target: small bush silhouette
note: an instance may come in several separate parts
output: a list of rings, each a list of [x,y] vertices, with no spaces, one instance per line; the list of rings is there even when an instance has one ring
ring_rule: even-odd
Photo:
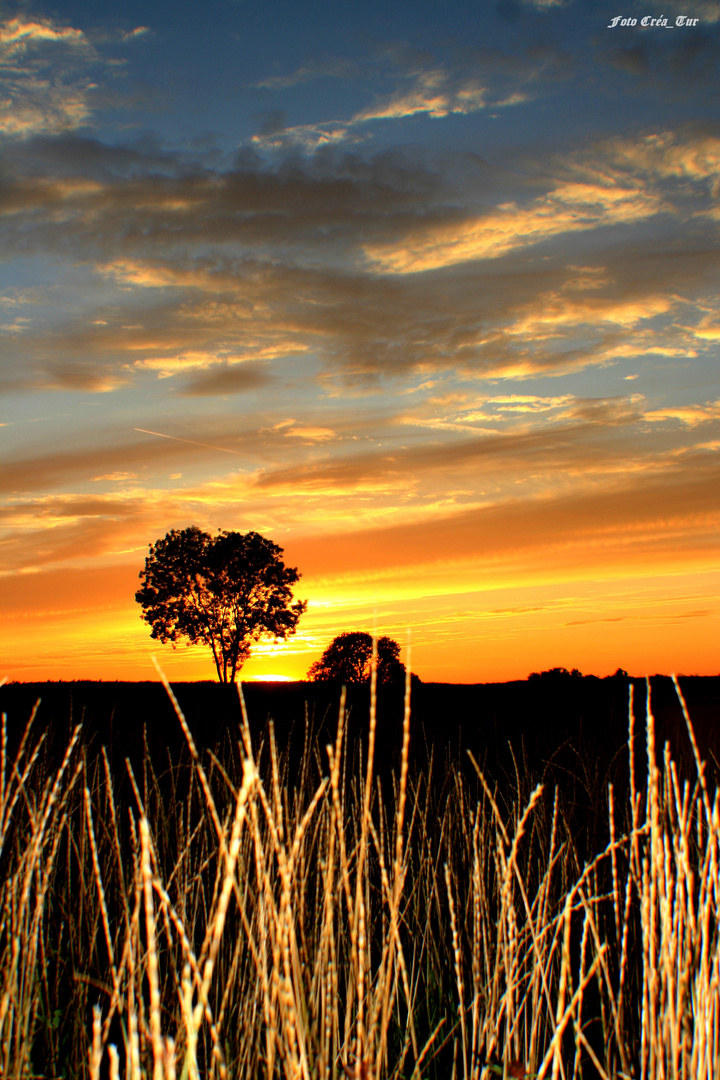
[[[584,678],[582,674],[576,667],[570,671],[563,667],[557,667],[540,672],[533,672],[528,677],[529,680],[553,680],[569,678],[578,679]]]
[[[312,681],[336,680],[348,683],[361,683],[369,681],[371,676],[373,640],[369,632],[344,632],[336,637],[326,648],[319,660],[312,664],[308,672],[307,678]],[[384,684],[402,683],[405,677],[405,665],[399,660],[400,646],[392,639],[386,636],[377,639],[377,681]]]

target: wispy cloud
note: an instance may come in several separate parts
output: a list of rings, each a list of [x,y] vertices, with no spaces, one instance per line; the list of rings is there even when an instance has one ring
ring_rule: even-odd
[[[87,43],[83,31],[67,26],[58,26],[49,20],[31,21],[17,18],[0,25],[0,60],[4,67],[27,56],[35,45],[49,43],[85,47]]]
[[[181,391],[184,395],[193,396],[231,395],[253,391],[271,386],[273,382],[273,376],[268,373],[263,365],[255,363],[244,363],[236,366],[226,363],[216,363],[193,376],[184,383]]]
[[[452,176],[397,154],[350,162],[340,159],[316,166],[184,173],[182,163],[158,176],[154,163],[93,146],[74,176],[10,175],[5,186],[5,212],[0,221],[5,251],[60,253],[72,243],[77,265],[86,264],[87,312],[67,316],[55,286],[19,309],[20,294],[9,293],[4,333],[8,370],[3,386],[118,387],[140,372],[189,377],[218,365],[204,386],[241,386],[245,377],[228,369],[300,355],[319,358],[328,379],[386,377],[415,368],[459,367],[489,375],[577,369],[631,355],[677,355],[712,348],[719,321],[713,303],[716,260],[706,229],[717,165],[716,141],[703,133],[660,133],[629,142],[613,140],[542,163],[545,174],[528,193],[524,178],[475,168],[459,189]],[[674,230],[672,244],[638,238],[646,223],[662,215],[664,230]],[[37,323],[44,299],[59,305],[54,326]],[[606,232],[600,257],[591,245]],[[52,333],[52,361],[47,361],[47,333]],[[91,298],[102,290],[101,307]],[[562,258],[570,241],[574,254]]]
[[[469,79],[456,82],[444,71],[438,69],[423,72],[417,76],[411,89],[403,90],[378,101],[355,115],[349,123],[358,124],[378,120],[399,119],[420,114],[438,118],[454,114],[464,114],[474,112],[484,107],[486,103],[487,91],[476,79]]]
[[[357,61],[340,57],[330,57],[301,66],[293,72],[285,75],[268,76],[253,85],[260,89],[282,90],[292,88],[324,78],[351,80],[366,71],[366,67]]]
[[[624,428],[639,419],[637,407],[625,401],[587,403],[581,411],[577,408],[571,422],[558,426],[490,433],[433,443],[338,456],[300,466],[268,471],[258,477],[257,484],[261,489],[291,484],[296,488],[326,489],[337,492],[340,488],[351,491],[367,480],[380,485],[386,478],[403,484],[431,473],[442,474],[445,482],[452,476],[474,473],[481,468],[487,481],[493,475],[562,470],[583,475],[585,483],[594,469],[603,474],[623,471],[627,465],[628,444],[616,438],[608,442],[603,438],[611,429]],[[619,454],[622,464],[615,460]]]
[[[336,144],[359,142],[370,137],[372,125],[422,116],[438,120],[453,115],[468,115],[489,107],[504,108],[520,105],[530,99],[529,87],[544,77],[558,78],[558,58],[541,48],[518,61],[489,51],[475,51],[456,63],[440,62],[432,56],[403,47],[389,45],[380,49],[363,64],[336,59],[305,66],[286,76],[273,76],[256,84],[259,88],[280,91],[322,78],[357,80],[361,77],[375,87],[371,102],[342,118],[332,117],[320,123],[288,125],[283,111],[281,123],[263,123],[251,142],[266,150],[298,146],[309,152]],[[271,118],[281,114],[276,110],[265,114]]]
[[[258,447],[259,432],[217,442],[163,432],[137,432],[137,443],[126,441],[104,452],[88,447],[87,451],[10,463],[6,473],[10,487],[25,489],[10,499],[2,517],[17,531],[5,543],[5,565],[21,568],[132,548],[155,523],[224,518],[232,524],[263,520],[274,530],[292,513],[295,534],[350,536],[360,528],[395,528],[400,547],[416,529],[406,561],[426,561],[428,550],[442,551],[449,559],[473,551],[563,544],[564,531],[572,529],[588,546],[607,544],[619,527],[630,532],[643,515],[655,540],[670,518],[679,522],[693,509],[717,519],[718,442],[713,448],[700,433],[697,442],[669,444],[660,431],[645,440],[639,453],[638,426],[657,417],[638,400],[515,400],[509,395],[485,406],[490,408],[531,408],[532,427],[522,430],[528,413],[515,413],[521,427],[508,426],[494,434],[426,440],[407,447],[397,440],[393,449],[353,450],[352,442],[328,455],[326,444],[343,436],[337,430],[288,419],[261,437],[263,454],[275,454],[286,466],[271,470],[247,467]],[[165,471],[205,461],[223,465],[210,484],[165,479],[162,485],[152,482]],[[105,494],[82,494],[76,489],[83,476],[96,483],[103,475],[111,487]],[[307,443],[320,459],[297,463],[297,443]],[[400,551],[393,540],[384,556],[390,567]],[[434,548],[429,539],[437,529],[446,536],[442,546]],[[229,463],[225,452],[241,455],[241,472]],[[719,428],[717,407],[703,419]],[[75,491],[48,491],[58,483],[75,485]],[[543,427],[543,406],[555,416]],[[367,533],[369,546],[384,544],[381,533],[373,541]],[[98,474],[122,462],[127,468]],[[707,520],[701,531],[709,537]]]
[[[720,420],[720,401],[700,404],[677,405],[651,410],[645,414],[645,418],[651,422],[676,421],[689,427],[693,427],[715,421]]]
[[[80,128],[88,122],[93,112],[93,100],[98,90],[97,76],[107,67],[104,58],[83,30],[54,20],[20,16],[0,23],[0,135],[13,138],[26,138],[40,134],[55,134]],[[127,41],[143,36],[147,28],[139,27],[122,38]]]
[[[436,269],[478,259],[498,258],[513,250],[573,232],[644,219],[660,212],[664,208],[660,201],[639,187],[623,188],[593,184],[574,183],[559,185],[547,195],[524,208],[514,203],[501,205],[491,214],[475,219],[467,219],[451,224],[438,224],[426,231],[419,230],[401,246],[385,248],[379,245],[368,245],[365,249],[367,256],[380,271],[392,273],[413,273]]]
[[[403,86],[393,93],[377,97],[374,102],[344,120],[328,120],[322,123],[287,126],[261,131],[251,138],[253,144],[264,150],[301,147],[308,153],[336,145],[359,143],[369,137],[368,126],[383,121],[398,121],[411,117],[423,115],[436,119],[473,113],[487,106],[487,89],[475,77],[458,81],[442,70],[425,71],[415,78],[410,88]],[[517,94],[494,103],[497,108],[521,104],[525,99],[524,95]]]

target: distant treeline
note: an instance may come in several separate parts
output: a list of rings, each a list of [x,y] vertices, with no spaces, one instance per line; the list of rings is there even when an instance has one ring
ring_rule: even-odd
[[[621,674],[603,679],[560,672],[515,682],[484,684],[417,683],[412,690],[411,765],[426,771],[431,756],[435,778],[441,781],[449,761],[470,767],[469,750],[497,785],[543,782],[562,791],[566,810],[581,829],[594,830],[590,820],[605,810],[608,782],[613,783],[617,798],[628,790],[628,700],[630,686],[634,692],[636,784],[643,789],[646,778],[645,717],[646,681]],[[41,701],[33,729],[45,732],[54,755],[62,755],[75,723],[83,723],[83,742],[95,753],[105,746],[117,777],[122,781],[126,757],[139,769],[146,743],[156,768],[187,753],[184,736],[167,693],[160,682],[78,682],[12,683],[0,687],[0,710],[8,716],[8,750],[12,754],[37,700]],[[279,748],[288,749],[292,784],[292,762],[302,755],[305,738],[317,736],[320,748],[334,739],[342,687],[332,682],[295,682],[291,683],[247,683],[242,686],[255,745],[261,744],[272,719]],[[177,683],[172,686],[200,751],[215,749],[228,739],[237,743],[241,712],[237,687],[210,682]],[[720,677],[681,677],[680,681],[711,783],[720,773]],[[689,778],[695,774],[691,748],[679,702],[670,677],[652,676],[651,683],[658,761],[668,740],[673,758]],[[403,690],[392,686],[378,688],[376,772],[388,781],[401,749]],[[347,692],[349,746],[362,753],[367,734],[370,698],[368,686],[350,685]],[[327,771],[327,759],[317,761],[318,771]]]
[[[411,703],[413,742],[423,741],[438,752],[471,750],[476,756],[499,752],[510,742],[518,755],[548,755],[570,738],[579,753],[611,746],[619,750],[627,740],[629,687],[633,687],[638,737],[644,737],[646,682],[623,674],[601,679],[558,670],[520,681],[481,684],[413,683]],[[21,732],[36,703],[40,702],[35,724],[62,746],[75,724],[81,721],[86,736],[125,756],[142,747],[144,730],[151,749],[179,749],[185,742],[168,694],[160,682],[77,681],[10,683],[0,686],[0,710],[7,715],[10,741]],[[253,733],[258,737],[272,718],[279,743],[303,733],[306,722],[320,735],[334,736],[342,687],[338,682],[252,682],[241,684]],[[213,748],[226,734],[237,735],[241,709],[237,687],[207,681],[171,684],[199,748]],[[688,676],[679,679],[704,757],[720,761],[720,677]],[[687,738],[680,705],[670,677],[651,676],[652,706],[657,725],[659,753],[668,738],[676,760],[684,758]],[[400,745],[404,693],[400,687],[378,687],[378,742],[383,753],[394,753]],[[368,727],[370,687],[351,684],[346,690],[351,732],[361,737]]]

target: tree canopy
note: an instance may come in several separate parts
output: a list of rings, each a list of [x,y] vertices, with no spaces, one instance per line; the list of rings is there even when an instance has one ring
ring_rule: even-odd
[[[569,670],[563,667],[556,667],[540,672],[532,672],[528,677],[529,680],[533,680],[542,679],[547,681],[570,678],[583,678],[582,673],[577,669]]]
[[[286,567],[282,559],[283,549],[255,532],[241,533],[224,530],[214,537],[195,526],[181,530],[173,530],[150,546],[144,569],[139,575],[143,584],[134,597],[143,606],[142,617],[152,628],[151,637],[174,645],[182,637],[192,644],[201,643],[210,647],[220,682],[231,683],[251,652],[251,646],[263,637],[282,640],[295,633],[299,619],[306,609],[306,601],[292,602],[292,587],[301,578],[296,568]]]
[[[311,665],[307,677],[310,681],[339,680],[348,683],[361,683],[370,680],[372,661],[372,637],[368,632],[344,632],[335,637],[331,643],[327,646],[319,660]],[[386,636],[378,639],[377,646],[377,682],[385,684],[403,682],[405,675],[405,665],[399,660],[400,646],[392,639]]]

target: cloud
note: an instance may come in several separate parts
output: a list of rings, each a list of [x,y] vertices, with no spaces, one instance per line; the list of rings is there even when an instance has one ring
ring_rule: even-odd
[[[599,549],[610,549],[616,544],[631,543],[634,532],[636,547],[662,547],[670,558],[673,550],[685,546],[677,542],[681,531],[687,548],[717,548],[717,537],[712,536],[712,521],[719,520],[709,489],[718,479],[717,462],[708,462],[700,477],[690,480],[687,472],[640,483],[627,483],[605,492],[585,492],[538,502],[510,504],[456,515],[446,521],[441,521],[425,535],[425,550],[445,550],[447,558],[496,553],[501,550],[554,548],[565,557],[582,563],[595,548],[595,559]],[[417,557],[420,553],[420,536],[411,541],[409,529],[398,529]],[[702,511],[712,514],[704,527],[693,534],[693,524]],[[436,548],[433,542],[435,529],[443,535],[443,543]],[[455,530],[455,542],[449,535],[451,528]],[[688,480],[690,489],[682,491]]]
[[[399,418],[400,423],[414,427],[427,427],[431,429],[491,435],[522,420],[524,429],[558,423],[586,415],[588,410],[602,407],[602,401],[580,402],[573,394],[551,395],[521,394],[513,393],[496,396],[457,392],[437,397],[432,397]],[[628,404],[632,404],[634,399],[628,399]]]
[[[354,60],[335,57],[317,61],[300,67],[295,72],[281,76],[269,76],[253,85],[257,88],[262,89],[278,90],[287,89],[325,78],[352,80],[365,70],[363,65]]]
[[[720,183],[720,138],[712,132],[699,130],[684,136],[676,132],[668,131],[653,133],[631,140],[624,138],[610,140],[605,147],[607,157],[614,166],[635,174],[640,173],[650,178],[670,178],[682,181],[688,180],[696,182],[710,181],[710,190],[716,196]]]
[[[182,385],[181,393],[190,396],[200,396],[234,394],[242,393],[269,386],[273,380],[261,365],[248,363],[237,365],[222,363],[207,368]]]
[[[613,184],[564,183],[527,207],[511,203],[499,206],[493,213],[448,224],[435,225],[426,230],[419,230],[403,244],[398,246],[366,245],[365,252],[374,267],[385,273],[417,273],[480,259],[498,258],[514,250],[574,232],[623,223],[637,222],[660,212],[665,208],[659,199],[639,186],[620,188]]]
[[[358,143],[369,137],[369,132],[364,130],[368,125],[382,121],[395,121],[422,115],[437,119],[455,115],[467,115],[486,108],[488,95],[487,90],[475,76],[460,78],[440,69],[422,71],[413,77],[411,88],[403,84],[391,94],[377,96],[374,102],[344,120],[329,120],[322,123],[287,126],[282,109],[261,115],[269,118],[260,128],[252,140],[253,144],[265,150],[301,147],[308,154],[334,145]],[[497,108],[520,104],[525,100],[525,95],[517,93],[503,100],[494,101]],[[276,119],[282,113],[282,120]]]
[[[673,25],[676,12],[669,16],[671,32],[643,28],[639,25],[621,40],[611,33],[602,38],[595,58],[612,69],[608,76],[617,82],[619,71],[627,76],[622,82],[622,92],[641,94],[651,92],[662,100],[677,104],[678,100],[698,100],[698,96],[711,91],[717,83],[720,66],[720,40],[717,24],[720,19],[720,4],[714,3],[698,4],[689,10],[685,9],[682,14],[699,18],[701,23],[697,27],[676,29]],[[648,0],[649,16],[658,15],[657,9]]]
[[[68,44],[74,47],[85,47],[86,39],[81,31],[71,27],[57,27],[51,20],[27,21],[17,18],[0,24],[0,61],[5,66],[24,58],[40,43]]]
[[[90,393],[110,393],[129,382],[127,376],[109,366],[88,361],[66,362],[49,361],[42,370],[24,370],[18,373],[11,361],[5,365],[10,372],[7,376],[0,374],[0,395],[32,390],[37,391],[60,391]]]
[[[47,376],[42,382],[42,388],[46,390],[58,389],[77,392],[108,393],[127,383],[127,378],[117,373],[105,370],[96,365],[91,365],[80,363],[61,364],[51,365]]]
[[[4,515],[3,565],[16,571],[139,552],[148,539],[194,520],[204,527],[255,528],[276,539],[288,536],[305,551],[304,535],[311,535],[326,558],[308,557],[307,573],[330,574],[336,564],[335,548],[350,559],[354,544],[369,546],[351,572],[372,575],[375,556],[380,577],[416,573],[434,562],[427,552],[442,551],[448,567],[472,559],[543,558],[560,565],[571,556],[580,563],[610,552],[619,559],[644,550],[655,559],[670,550],[661,528],[673,529],[680,556],[716,543],[709,508],[717,481],[720,428],[717,402],[681,407],[636,395],[585,399],[567,392],[544,394],[487,388],[449,378],[429,382],[421,401],[374,399],[367,410],[337,398],[323,407],[294,395],[276,399],[273,423],[239,425],[232,415],[126,433],[113,426],[76,449],[48,449],[7,462],[2,481],[10,497]],[[272,416],[274,396],[264,401],[263,412]],[[640,510],[634,525],[629,515],[636,501]],[[414,529],[423,544],[406,541]],[[291,401],[296,407],[291,414],[281,411]],[[695,498],[696,519],[689,512]],[[389,544],[380,560],[380,545]]]
[[[289,485],[295,488],[342,490],[351,491],[366,482],[381,485],[386,481],[406,484],[430,473],[441,474],[445,477],[473,473],[482,468],[486,476],[499,473],[562,469],[582,473],[585,478],[594,469],[605,472],[625,469],[630,444],[621,440],[610,445],[601,438],[610,429],[626,426],[639,419],[640,414],[634,404],[620,400],[577,404],[573,422],[539,430],[500,432],[416,446],[349,454],[261,473],[256,482],[260,490]]]
[[[681,406],[677,405],[651,410],[645,413],[645,419],[651,422],[661,422],[669,420],[675,420],[690,427],[696,426],[720,419],[720,400],[699,405],[693,404]]]
[[[284,131],[287,126],[287,115],[284,109],[272,109],[255,114],[252,118],[256,120],[258,124],[257,134],[260,136],[275,135]]]
[[[460,192],[452,168],[444,178],[438,167],[394,154],[381,154],[365,162],[347,156],[290,167],[243,169],[217,172],[207,169],[184,176],[182,160],[175,163],[176,176],[152,174],[153,159],[147,161],[145,177],[109,176],[103,170],[131,164],[114,152],[85,154],[92,174],[61,179],[16,176],[5,181],[5,231],[8,245],[32,246],[34,235],[46,247],[73,237],[78,251],[105,248],[110,258],[105,266],[119,279],[138,284],[178,284],[215,273],[217,279],[219,251],[249,254],[261,257],[280,252],[320,265],[330,259],[369,256],[378,266],[411,272],[448,266],[472,259],[493,259],[547,240],[608,225],[637,224],[661,212],[681,216],[686,210],[682,197],[694,196],[693,214],[702,208],[696,200],[708,197],[700,185],[718,179],[718,139],[704,134],[684,138],[662,132],[636,141],[609,140],[589,150],[544,162],[542,168],[553,175],[533,181],[545,190],[528,198],[528,183],[520,175],[475,165],[473,172],[466,168]],[[176,258],[186,245],[219,244],[211,257],[194,256],[181,267]],[[663,188],[665,180],[691,180],[697,187],[690,192]],[[157,252],[151,265],[141,257]]]
[[[24,492],[45,491],[94,478],[104,472],[124,472],[137,473],[144,484],[161,468],[175,467],[179,461],[217,458],[219,451],[239,453],[243,440],[236,437],[234,447],[214,446],[203,440],[174,437],[157,437],[152,433],[138,433],[107,446],[107,439],[94,441],[78,449],[54,451],[13,460],[6,460],[0,487],[7,494],[20,494]]]
[[[13,139],[71,131],[87,124],[93,113],[94,101],[98,94],[97,73],[106,69],[106,61],[87,35],[81,29],[53,20],[19,16],[0,23],[0,134]],[[124,41],[141,35],[146,28],[139,27],[129,35],[124,35]]]
[[[184,160],[82,142],[76,173],[68,171],[77,139],[33,140],[25,144],[33,171],[27,176],[17,151],[2,182],[1,242],[8,255],[74,258],[73,280],[66,293],[60,280],[33,292],[6,291],[1,386],[5,391],[59,387],[95,392],[158,376],[198,399],[249,388],[249,364],[267,364],[267,376],[284,377],[299,364],[327,395],[375,390],[413,372],[455,371],[469,377],[514,378],[571,371],[646,356],[709,356],[717,334],[717,252],[712,213],[719,158],[715,135],[695,129],[603,141],[537,162],[531,176],[489,167],[471,155],[432,158],[396,152],[364,157],[338,154],[297,162],[187,171]],[[662,235],[648,227],[662,214]]]
[[[124,42],[137,40],[148,36],[151,32],[149,28],[145,26],[137,26],[132,31],[121,32],[121,40]]]
[[[462,275],[439,280],[426,274],[385,280],[368,275],[273,266],[226,268],[225,274],[207,274],[185,289],[181,270],[176,291],[168,296],[166,284],[154,304],[147,295],[123,296],[123,302],[137,307],[109,314],[104,327],[73,319],[52,331],[54,356],[67,355],[69,367],[62,379],[57,358],[50,364],[40,359],[48,340],[31,332],[12,336],[12,351],[7,346],[5,390],[60,385],[101,389],[154,373],[179,380],[214,371],[226,387],[224,369],[262,362],[269,363],[268,373],[286,380],[298,357],[306,357],[329,393],[347,393],[349,385],[372,389],[413,372],[453,370],[472,378],[566,371],[651,354],[686,356],[714,348],[714,330],[690,300],[676,294],[712,296],[715,255],[650,249],[606,258],[589,284],[571,267],[504,263],[498,275],[477,267],[465,267]]]
[[[640,559],[646,572],[717,562],[720,517],[715,496],[720,475],[717,455],[698,454],[679,469],[653,476],[616,475],[616,483],[603,489],[579,490],[537,499],[515,499],[495,505],[455,511],[391,526],[339,531],[326,538],[316,536],[293,539],[291,553],[306,577],[339,583],[354,578],[371,594],[383,580],[397,592],[404,578],[420,581],[426,596],[439,575],[444,582],[455,581],[462,592],[473,582],[501,582],[503,568],[509,566],[516,581],[519,566],[547,581],[565,579],[579,571],[600,577],[623,566],[636,576]]]
[[[468,115],[488,107],[503,108],[522,104],[534,97],[543,84],[551,85],[569,77],[575,66],[568,50],[535,41],[529,46],[517,46],[510,51],[484,46],[454,45],[450,55],[440,47],[435,54],[414,48],[403,42],[386,42],[361,61],[344,58],[328,58],[302,66],[288,75],[272,76],[256,84],[256,88],[280,92],[320,79],[333,79],[374,88],[373,101],[340,119],[336,116],[319,123],[289,125],[284,121],[276,130],[274,109],[258,116],[270,118],[270,129],[259,131],[252,141],[265,149],[301,147],[307,152],[336,143],[361,141],[372,136],[369,125],[421,116],[439,119],[454,115]]]
[[[342,79],[345,83],[363,78],[364,83],[376,87],[372,102],[341,118],[331,117],[322,122],[288,125],[283,109],[257,114],[262,126],[251,142],[264,150],[303,148],[306,153],[335,144],[359,142],[372,136],[369,125],[421,116],[438,119],[454,115],[468,115],[488,107],[505,108],[520,105],[528,101],[543,83],[551,84],[568,77],[574,67],[570,55],[556,48],[537,43],[515,52],[504,52],[491,48],[455,47],[452,58],[444,60],[401,44],[387,43],[361,63],[339,59],[304,66],[287,76],[273,76],[255,85],[265,90],[282,91],[321,78]]]
[[[153,487],[152,476],[182,460],[195,464],[221,460],[196,439],[138,439],[138,446],[64,454],[9,465],[10,485],[22,477],[26,494],[13,497],[3,516],[8,533],[3,544],[3,566],[16,570],[138,551],[138,562],[147,539],[194,520],[204,527],[258,528],[276,538],[290,532],[294,538],[292,558],[308,572],[323,575],[343,566],[347,574],[403,566],[407,575],[439,558],[448,563],[546,552],[581,564],[613,553],[622,559],[643,550],[653,556],[717,548],[718,446],[669,444],[661,433],[638,442],[638,426],[645,418],[641,400],[548,400],[558,416],[550,427],[541,427],[540,400],[518,401],[508,394],[492,404],[536,407],[535,430],[511,430],[489,437],[429,441],[385,451],[345,453],[315,462],[298,461],[297,441],[307,441],[312,453],[326,453],[321,443],[338,434],[332,427],[318,429],[289,418],[259,444],[257,432],[234,444],[245,452],[284,454],[285,469],[232,472],[195,485]],[[46,493],[53,482],[68,486],[118,462],[136,463],[136,476],[118,477],[108,494]]]
[[[720,21],[720,3],[716,0],[691,0],[683,13],[699,18],[704,22],[713,24]],[[642,4],[647,7],[654,7],[653,0],[641,0]]]
[[[264,151],[301,149],[305,153],[310,154],[335,146],[363,142],[363,133],[351,131],[352,125],[347,122],[330,120],[319,124],[306,124],[280,128],[276,131],[261,131],[252,137],[252,143]]]
[[[398,92],[355,114],[348,126],[379,120],[398,119],[423,113],[435,118],[444,117],[453,114],[464,114],[474,112],[486,106],[487,90],[475,79],[462,80],[454,86],[447,72],[440,70],[423,71],[416,77],[412,89]]]
[[[336,433],[332,430],[328,428],[312,426],[295,425],[284,429],[284,434],[288,437],[299,439],[309,443],[324,443],[336,439]]]
[[[702,319],[698,326],[690,329],[695,338],[705,341],[720,341],[720,324],[711,325],[707,319]]]

